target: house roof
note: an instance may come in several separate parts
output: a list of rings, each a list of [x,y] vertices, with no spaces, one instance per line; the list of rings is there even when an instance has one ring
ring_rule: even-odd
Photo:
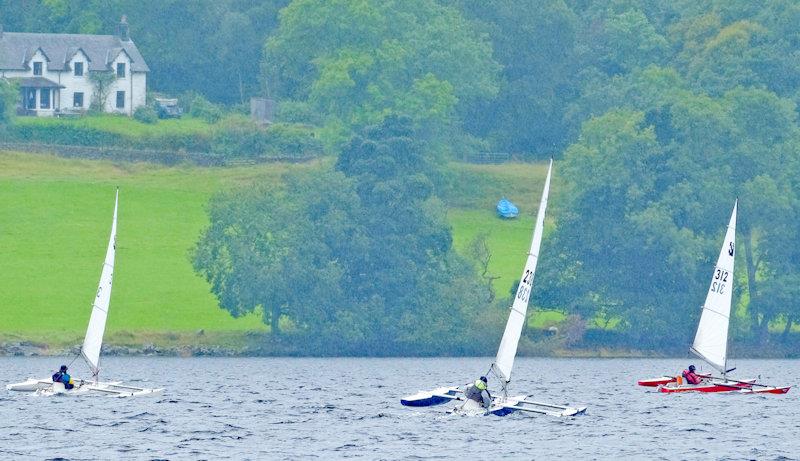
[[[131,72],[149,72],[149,68],[133,41],[124,41],[115,35],[61,34],[3,32],[0,36],[0,70],[29,70],[29,61],[36,51],[40,49],[49,61],[48,70],[68,70],[69,61],[79,49],[89,58],[89,71],[99,71],[110,70],[110,65],[114,58],[124,51],[131,59]]]
[[[65,88],[65,87],[57,83],[43,77],[38,76],[36,77],[31,77],[18,79],[19,86],[23,88]]]

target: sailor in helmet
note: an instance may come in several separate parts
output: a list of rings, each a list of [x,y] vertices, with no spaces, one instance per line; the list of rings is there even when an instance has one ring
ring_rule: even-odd
[[[700,376],[695,373],[696,369],[694,365],[689,365],[688,370],[685,370],[681,373],[688,384],[696,385],[701,383],[702,379]]]
[[[466,389],[465,394],[466,398],[473,400],[477,402],[487,409],[490,408],[492,400],[487,388],[487,377],[482,376],[478,379]]]
[[[60,370],[56,373],[52,375],[52,380],[54,383],[59,382],[64,384],[66,390],[74,389],[74,384],[72,379],[67,372],[68,367],[65,365],[61,365]]]

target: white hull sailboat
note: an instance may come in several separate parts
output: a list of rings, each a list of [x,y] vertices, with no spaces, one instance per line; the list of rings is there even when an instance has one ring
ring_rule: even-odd
[[[402,398],[400,403],[406,406],[421,407],[437,405],[452,401],[464,402],[454,410],[455,413],[476,415],[491,414],[501,416],[518,411],[543,414],[554,416],[572,416],[584,413],[587,407],[571,407],[533,401],[528,395],[508,396],[508,390],[514,361],[525,320],[543,234],[544,220],[549,192],[552,168],[551,159],[538,212],[530,250],[522,276],[519,284],[495,361],[491,364],[490,372],[500,383],[499,395],[494,395],[490,406],[487,410],[477,402],[465,397],[465,388],[457,386],[435,388],[431,391],[423,391]]]
[[[734,276],[735,248],[735,240],[738,204],[738,199],[734,205],[724,241],[714,271],[693,344],[689,351],[723,375],[719,377],[709,374],[699,375],[705,379],[699,384],[682,383],[682,377],[666,377],[641,380],[638,385],[657,388],[662,393],[688,392],[731,392],[751,394],[769,393],[774,394],[783,394],[789,391],[789,387],[777,387],[758,384],[755,379],[739,380],[730,379],[727,374],[734,369],[728,369],[728,340]]]
[[[118,190],[117,190],[110,238],[98,288],[86,334],[80,353],[92,374],[92,378],[87,380],[74,379],[74,388],[67,390],[63,383],[54,383],[51,378],[39,379],[30,378],[24,382],[6,385],[7,390],[13,391],[34,392],[40,395],[54,395],[58,394],[73,395],[88,394],[105,395],[117,397],[126,397],[157,394],[163,392],[163,388],[151,389],[125,385],[120,381],[104,382],[99,380],[100,366],[99,368],[100,355],[110,301],[116,248],[117,211],[118,207]]]

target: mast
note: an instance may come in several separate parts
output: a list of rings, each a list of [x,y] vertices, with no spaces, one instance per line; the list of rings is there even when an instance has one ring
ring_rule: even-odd
[[[544,220],[548,199],[553,162],[551,158],[538,211],[530,249],[523,273],[520,280],[502,339],[494,362],[491,367],[491,371],[500,379],[504,397],[506,394],[507,385],[511,379],[511,373],[519,341],[525,321],[526,315],[543,234]]]
[[[729,326],[734,276],[735,246],[735,237],[738,203],[738,198],[734,205],[727,231],[712,278],[693,344],[690,351],[716,369],[726,377],[727,367]]]
[[[110,301],[115,257],[118,201],[118,188],[115,197],[115,202],[111,233],[104,262],[102,268],[98,289],[92,307],[92,311],[83,345],[80,352],[92,373],[93,378],[97,383],[99,372],[99,360]]]

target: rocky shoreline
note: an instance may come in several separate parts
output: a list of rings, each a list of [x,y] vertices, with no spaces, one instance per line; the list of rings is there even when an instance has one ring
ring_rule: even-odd
[[[101,354],[105,356],[148,356],[187,357],[204,356],[215,357],[226,357],[256,355],[256,351],[248,348],[237,349],[213,345],[197,345],[163,346],[152,344],[144,344],[139,346],[129,345],[103,345]],[[80,351],[80,345],[76,345],[66,348],[58,348],[50,347],[46,344],[28,341],[15,341],[13,342],[0,343],[0,356],[34,357],[39,356],[63,356],[78,355]]]

